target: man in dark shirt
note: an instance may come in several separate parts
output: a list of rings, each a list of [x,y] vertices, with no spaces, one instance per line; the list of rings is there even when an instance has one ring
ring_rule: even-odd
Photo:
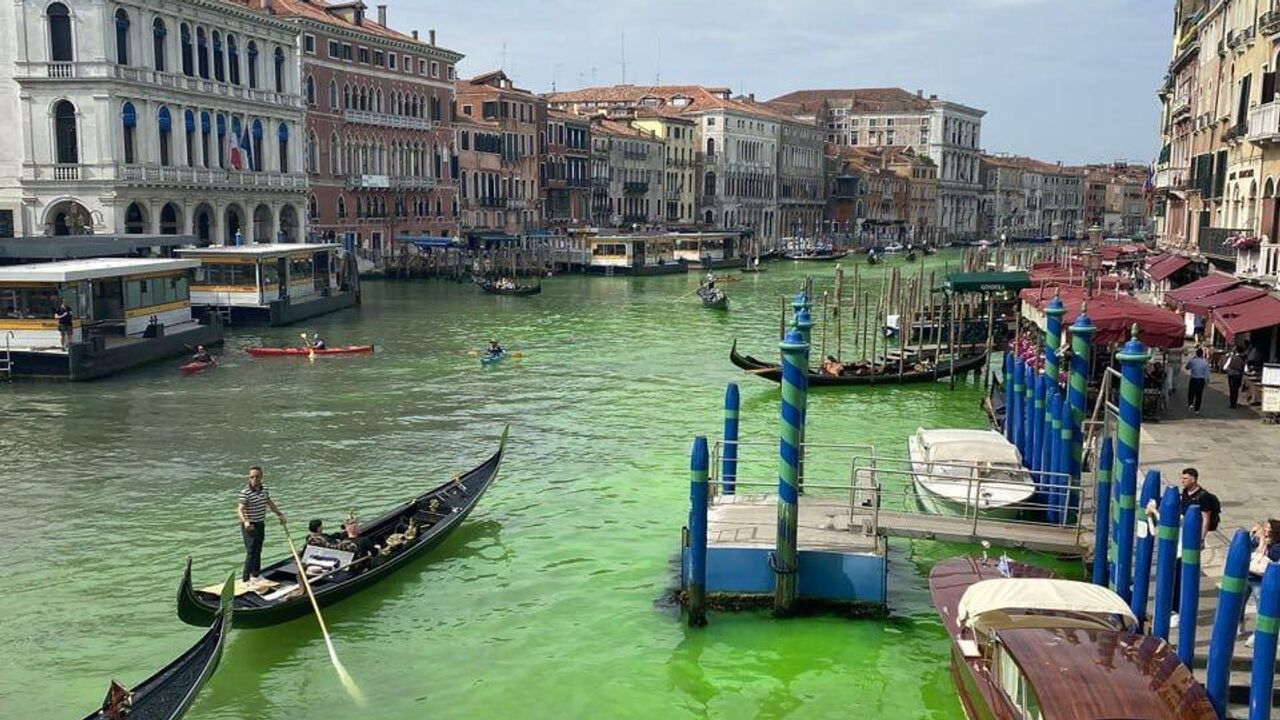
[[[72,312],[65,300],[59,297],[55,299],[55,305],[54,318],[57,320],[61,344],[64,350],[68,349],[73,337],[73,325],[74,317]]]
[[[1201,486],[1198,481],[1199,477],[1197,469],[1188,467],[1182,470],[1180,481],[1182,490],[1180,496],[1180,510],[1183,517],[1190,505],[1198,505],[1202,513],[1201,536],[1202,543],[1208,532],[1217,529],[1220,523],[1221,507],[1219,499]]]

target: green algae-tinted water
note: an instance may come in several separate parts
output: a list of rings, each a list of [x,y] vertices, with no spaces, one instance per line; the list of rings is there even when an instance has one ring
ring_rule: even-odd
[[[496,483],[470,518],[439,551],[365,593],[325,611],[339,654],[370,700],[358,713],[337,683],[313,619],[232,634],[222,665],[190,711],[191,718],[432,718],[775,717],[962,718],[947,672],[948,644],[928,600],[926,576],[932,562],[971,548],[895,540],[891,555],[890,618],[771,620],[765,613],[712,614],[708,628],[689,631],[661,598],[675,582],[675,558],[686,511],[688,449],[694,433],[718,434],[725,382],[742,386],[742,440],[776,441],[777,385],[743,374],[726,361],[732,338],[748,353],[776,356],[778,297],[796,291],[805,271],[815,273],[818,292],[830,286],[832,266],[778,264],[726,287],[733,301],[729,313],[705,310],[690,296],[698,278],[555,278],[535,298],[497,298],[448,283],[367,283],[364,306],[291,329],[231,329],[222,366],[201,375],[180,378],[174,362],[87,385],[21,384],[0,387],[0,461],[7,537],[0,550],[0,718],[79,717],[98,705],[111,677],[132,685],[175,657],[202,633],[177,620],[173,600],[183,560],[192,555],[198,584],[213,584],[238,567],[242,554],[233,501],[248,464],[265,465],[267,483],[299,535],[310,517],[325,517],[332,528],[352,507],[366,518],[492,453],[503,425],[511,424],[510,452]],[[969,382],[949,392],[945,385],[818,391],[811,399],[809,441],[816,443],[874,443],[880,453],[898,453],[915,427],[983,426],[977,387]],[[246,345],[293,343],[299,330],[315,328],[333,344],[375,343],[372,357],[250,359]],[[466,353],[493,336],[527,356],[487,369]],[[287,553],[278,525],[268,523],[267,559]]]

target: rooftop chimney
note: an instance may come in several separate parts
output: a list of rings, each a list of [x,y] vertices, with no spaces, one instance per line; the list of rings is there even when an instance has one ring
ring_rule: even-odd
[[[415,29],[411,33],[412,37],[415,41],[419,39],[419,31]]]
[[[749,93],[748,96],[749,101],[753,103],[755,102],[755,98],[754,93]]]
[[[931,94],[930,96],[930,100],[937,100],[938,98],[939,97],[935,94]]]
[[[923,90],[921,89],[917,89],[917,97],[919,98],[923,98]]]
[[[377,16],[379,24],[385,27],[387,24],[387,5],[383,4],[380,4],[376,6],[377,8]]]
[[[436,29],[429,29],[429,45],[434,47],[436,44]]]

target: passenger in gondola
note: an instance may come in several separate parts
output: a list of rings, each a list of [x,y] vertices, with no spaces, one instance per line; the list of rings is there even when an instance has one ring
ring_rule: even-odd
[[[368,556],[373,555],[381,550],[381,547],[368,538],[360,535],[359,523],[353,518],[349,518],[344,527],[345,536],[337,542],[337,549],[352,553],[354,562]]]
[[[309,524],[309,532],[306,541],[307,545],[323,548],[333,548],[336,544],[334,538],[323,532],[323,522],[319,519],[312,519]]]
[[[490,339],[486,352],[489,357],[498,357],[504,354],[505,350],[500,345],[496,339]]]
[[[840,376],[844,371],[845,365],[837,360],[834,356],[828,355],[824,360],[821,367],[822,372],[827,375],[834,376]]]
[[[214,364],[216,362],[213,357],[203,345],[199,345],[191,358],[191,362],[196,363]]]

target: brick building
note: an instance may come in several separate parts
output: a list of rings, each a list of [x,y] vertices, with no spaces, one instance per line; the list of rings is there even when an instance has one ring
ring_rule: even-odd
[[[474,187],[476,172],[493,186],[486,185],[484,198],[489,198],[490,206],[481,211],[488,222],[462,230],[489,229],[514,234],[542,227],[540,164],[537,142],[541,132],[540,117],[545,115],[545,105],[541,99],[527,90],[517,88],[503,71],[494,71],[455,83],[458,122],[479,127],[497,134],[498,164],[496,171],[491,168],[491,148],[480,152],[459,150],[459,178],[466,171]],[[482,161],[483,166],[469,164]]]
[[[376,22],[367,16],[362,2],[329,5],[320,0],[274,0],[275,12],[297,26],[302,52],[302,88],[307,110],[305,166],[312,184],[308,212],[314,237],[353,240],[361,248],[387,253],[394,238],[403,235],[453,235],[456,231],[456,198],[451,172],[452,136],[450,117],[455,67],[462,54],[436,45],[434,30],[425,42],[387,27],[386,6],[378,5]]]
[[[656,225],[662,223],[663,182],[665,171],[665,148],[662,140],[649,131],[629,125],[626,120],[614,120],[598,115],[592,119],[593,175],[594,180],[592,218],[597,226],[629,227],[639,225]]]

